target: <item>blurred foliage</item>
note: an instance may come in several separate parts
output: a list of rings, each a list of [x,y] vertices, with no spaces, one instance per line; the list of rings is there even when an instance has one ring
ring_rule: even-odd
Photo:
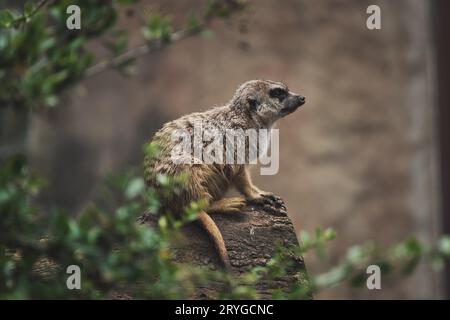
[[[172,262],[172,253],[169,249],[171,242],[177,238],[178,230],[184,223],[193,219],[192,214],[186,214],[186,221],[174,221],[164,216],[160,217],[155,228],[137,224],[136,219],[145,211],[149,209],[153,211],[158,205],[154,190],[145,188],[142,178],[127,175],[112,177],[109,182],[112,191],[122,194],[114,209],[105,210],[93,205],[83,210],[77,219],[62,210],[56,210],[49,215],[41,212],[33,204],[32,200],[43,185],[42,181],[29,175],[25,168],[23,159],[15,157],[2,163],[0,170],[0,210],[2,214],[0,225],[0,298],[13,299],[46,298],[108,298],[122,296],[130,291],[133,298],[185,298],[191,296],[195,286],[212,280],[225,282],[227,289],[221,297],[250,297],[252,292],[243,291],[231,276],[218,271],[207,270],[196,267],[182,266]],[[82,283],[81,290],[68,290],[66,284],[66,268],[70,265],[77,265],[81,268]],[[195,210],[195,206],[186,210]]]
[[[93,62],[94,55],[86,49],[87,41],[91,38],[101,35],[113,25],[117,14],[114,5],[102,5],[102,0],[76,1],[83,13],[81,30],[68,30],[66,26],[66,8],[74,1],[65,0],[61,1],[51,1],[45,9],[37,10],[31,19],[27,17],[28,8],[33,6],[32,2],[26,2],[22,14],[16,10],[2,10],[0,16],[0,43],[0,82],[3,84],[0,89],[0,106],[27,107],[37,109],[56,106],[58,100],[58,95],[63,89],[72,84],[82,76],[84,70]]]
[[[155,190],[146,187],[142,178],[129,174],[111,177],[105,198],[110,208],[102,208],[92,205],[83,210],[77,219],[62,210],[55,209],[51,214],[41,212],[33,200],[44,185],[42,180],[29,174],[21,157],[14,157],[2,162],[0,169],[0,211],[3,215],[0,224],[0,298],[13,299],[46,298],[85,298],[90,299],[124,297],[162,299],[187,298],[192,297],[196,287],[205,287],[212,281],[224,283],[224,290],[218,293],[218,298],[258,298],[255,286],[257,282],[277,279],[285,276],[298,266],[294,258],[314,251],[324,263],[328,260],[327,245],[336,235],[332,229],[317,229],[313,237],[303,231],[300,235],[302,246],[287,249],[280,245],[278,251],[265,266],[258,266],[237,277],[221,271],[174,262],[171,246],[180,237],[179,230],[184,224],[194,220],[201,205],[193,203],[186,211],[183,221],[173,220],[170,216],[162,215],[154,227],[137,224],[136,219],[145,211],[158,212],[159,204]],[[427,248],[415,239],[410,239],[387,248],[381,248],[370,242],[362,245],[349,248],[342,261],[336,265],[330,265],[329,271],[318,275],[307,275],[297,269],[298,281],[291,282],[289,290],[274,290],[273,299],[305,299],[311,297],[311,293],[342,283],[364,287],[367,278],[366,267],[372,264],[380,265],[384,282],[389,274],[410,275],[422,258],[431,261],[436,268],[442,267],[443,260],[450,255],[450,237],[443,237],[435,248]],[[66,284],[67,275],[66,268],[70,265],[77,265],[81,268],[82,290],[68,290]],[[177,185],[183,184],[182,180],[175,182],[164,176],[162,187],[170,191]]]
[[[450,258],[450,252],[446,246],[441,244],[449,243],[450,237],[445,235],[438,241],[437,245],[429,247],[425,245],[413,237],[387,247],[380,246],[373,242],[369,241],[361,245],[350,246],[339,263],[330,263],[329,256],[326,251],[326,243],[335,238],[336,234],[332,229],[321,230],[317,228],[314,240],[308,233],[304,232],[300,233],[300,240],[302,244],[298,254],[303,254],[313,248],[322,264],[328,266],[329,270],[321,274],[316,275],[311,278],[311,288],[315,292],[334,286],[341,283],[346,283],[351,286],[360,287],[365,287],[368,276],[366,270],[368,266],[375,265],[380,267],[382,275],[382,281],[394,281],[410,275],[415,271],[420,262],[424,261],[431,264],[432,268],[436,271],[441,271],[444,265],[444,260]]]
[[[142,30],[145,39],[149,41],[158,40],[162,41],[164,43],[168,43],[171,39],[172,29],[170,21],[168,18],[154,13],[150,13],[146,18],[146,23]]]
[[[123,54],[127,48],[127,34],[122,30],[118,30],[115,25],[121,7],[133,4],[136,0],[69,0],[47,1],[28,1],[22,6],[15,5],[13,8],[0,10],[0,84],[0,107],[28,108],[38,110],[56,106],[60,95],[64,90],[75,84],[85,76],[88,69],[94,65],[95,56],[88,46],[90,39],[109,36],[106,46],[115,55]],[[228,18],[233,11],[243,8],[243,1],[205,1],[205,8],[192,10],[199,13],[188,16],[184,33],[194,35],[207,28],[206,22],[215,17]],[[156,10],[147,13],[142,30],[143,42],[154,49],[172,42],[173,28],[171,20]],[[66,12],[67,6],[77,4],[81,11],[81,30],[69,30],[66,26],[66,19],[70,16]],[[106,64],[106,68],[115,68],[126,73],[136,56],[132,53],[129,58],[127,56],[116,64]]]

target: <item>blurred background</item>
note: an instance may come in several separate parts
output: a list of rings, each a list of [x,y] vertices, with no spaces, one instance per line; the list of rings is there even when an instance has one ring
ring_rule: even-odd
[[[280,171],[275,176],[259,176],[256,169],[252,175],[261,189],[273,191],[284,199],[296,229],[314,232],[316,227],[333,227],[338,233],[331,245],[331,260],[337,262],[348,246],[370,240],[387,245],[414,235],[426,243],[433,243],[441,233],[450,232],[449,182],[445,164],[449,159],[449,149],[444,138],[446,131],[444,119],[448,113],[450,74],[448,57],[450,53],[447,32],[450,28],[450,7],[447,1],[403,0],[391,1],[369,0],[257,0],[232,20],[214,21],[208,34],[183,40],[161,51],[141,57],[136,62],[134,75],[126,77],[112,70],[87,78],[66,92],[56,108],[37,114],[20,113],[6,109],[1,111],[1,153],[6,154],[18,149],[26,149],[32,169],[50,181],[40,200],[43,206],[61,206],[75,213],[97,198],[100,186],[108,174],[142,164],[142,146],[163,123],[187,113],[205,110],[211,106],[227,102],[241,83],[253,79],[282,80],[293,90],[306,96],[307,104],[296,113],[280,121]],[[429,266],[423,264],[412,277],[393,282],[382,282],[382,290],[351,289],[344,285],[324,291],[318,298],[352,299],[357,298],[380,299],[449,298],[449,280],[442,274],[431,272]],[[118,27],[129,31],[129,48],[142,45],[142,13],[156,7],[176,23],[186,18],[186,13],[204,1],[163,0],[157,1],[140,1],[120,11]],[[381,30],[370,30],[366,27],[367,7],[373,3],[381,7]],[[88,43],[98,60],[111,56],[99,39]],[[306,261],[309,272],[323,272],[320,261],[308,255]]]

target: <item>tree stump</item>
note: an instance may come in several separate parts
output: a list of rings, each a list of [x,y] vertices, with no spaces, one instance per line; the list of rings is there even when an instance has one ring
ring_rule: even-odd
[[[215,214],[211,216],[221,231],[229,254],[233,274],[237,276],[256,266],[264,266],[273,256],[280,246],[287,248],[300,246],[299,245],[293,225],[288,215],[281,213],[268,205],[262,206],[250,206],[240,213],[234,214]],[[182,227],[183,240],[175,249],[175,261],[180,262],[186,262],[200,266],[207,266],[213,269],[220,268],[220,262],[212,242],[198,224],[192,223]],[[287,292],[289,285],[299,280],[301,284],[307,286],[306,270],[303,257],[293,254],[294,267],[286,271],[286,275],[275,280],[265,281],[256,284],[256,289],[259,297],[268,299],[272,298],[272,293],[276,288]],[[194,299],[213,299],[220,288],[212,284],[207,288],[197,288]],[[157,217],[151,214],[145,214],[140,218],[141,222],[152,226],[157,221]]]

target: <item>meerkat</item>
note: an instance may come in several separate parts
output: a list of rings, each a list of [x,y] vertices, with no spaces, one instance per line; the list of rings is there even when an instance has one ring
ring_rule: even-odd
[[[270,130],[276,121],[295,111],[299,107],[305,103],[305,98],[298,94],[291,92],[284,83],[265,80],[253,80],[244,83],[236,91],[233,98],[227,104],[212,108],[204,112],[199,112],[186,115],[176,120],[168,122],[156,133],[150,142],[159,146],[159,154],[155,157],[146,157],[144,161],[144,171],[146,183],[158,190],[159,186],[157,176],[161,174],[172,176],[186,174],[188,180],[184,189],[178,193],[168,196],[161,197],[160,213],[169,212],[175,216],[180,215],[191,202],[202,200],[207,202],[206,209],[200,211],[197,216],[198,221],[213,242],[223,265],[227,269],[231,268],[227,250],[221,232],[210,215],[218,213],[238,213],[249,204],[272,204],[281,199],[270,192],[262,191],[252,183],[247,163],[241,164],[226,164],[218,163],[206,164],[201,161],[191,161],[190,164],[174,162],[171,156],[176,143],[173,138],[173,132],[177,130],[183,130],[193,135],[195,123],[201,122],[206,127],[223,132],[228,129],[266,129]],[[246,198],[224,198],[225,193],[232,185]],[[194,155],[185,155],[192,160],[201,160],[194,159]]]

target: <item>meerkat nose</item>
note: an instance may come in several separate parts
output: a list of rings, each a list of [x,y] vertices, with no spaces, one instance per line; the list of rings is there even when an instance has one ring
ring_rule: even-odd
[[[299,102],[299,103],[304,104],[306,100],[307,99],[303,96],[299,95],[297,98]]]

